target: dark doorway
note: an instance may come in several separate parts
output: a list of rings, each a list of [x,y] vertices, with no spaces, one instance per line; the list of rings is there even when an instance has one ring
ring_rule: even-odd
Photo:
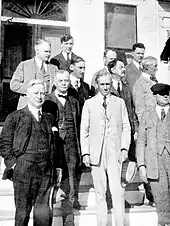
[[[10,88],[9,84],[13,74],[16,68],[20,62],[29,58],[30,58],[31,54],[31,50],[32,40],[31,36],[32,32],[32,27],[29,27],[25,25],[19,24],[13,24],[9,25],[4,25],[4,50],[3,67],[3,71],[1,81],[2,79],[2,86],[1,113],[1,121],[5,121],[4,120],[8,114],[15,110],[16,110],[18,101],[18,94],[11,91]]]

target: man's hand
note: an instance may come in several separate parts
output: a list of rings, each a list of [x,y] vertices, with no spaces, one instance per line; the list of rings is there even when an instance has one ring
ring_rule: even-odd
[[[141,166],[140,168],[139,166],[139,171],[140,177],[143,182],[148,183],[147,177],[146,168],[145,166]]]
[[[120,163],[125,161],[128,157],[128,152],[126,150],[122,150],[120,154],[119,161]]]
[[[90,167],[90,162],[91,164],[90,157],[89,155],[85,155],[84,157],[83,155],[83,163],[84,163],[86,167]]]

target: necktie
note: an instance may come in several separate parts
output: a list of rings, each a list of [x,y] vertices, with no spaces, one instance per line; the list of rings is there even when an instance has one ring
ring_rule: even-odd
[[[58,96],[66,99],[67,97],[67,95],[58,94]]]
[[[38,121],[40,121],[42,117],[41,111],[39,109],[38,111]]]
[[[107,106],[106,101],[106,96],[104,96],[103,99],[103,106],[106,111]]]
[[[40,69],[43,75],[44,74],[46,73],[44,66],[44,63],[43,61]]]
[[[164,108],[162,108],[161,111],[161,120],[163,121],[166,115]]]
[[[70,62],[69,53],[67,53],[67,62]]]
[[[120,82],[118,82],[117,91],[120,95],[121,90],[120,89]]]

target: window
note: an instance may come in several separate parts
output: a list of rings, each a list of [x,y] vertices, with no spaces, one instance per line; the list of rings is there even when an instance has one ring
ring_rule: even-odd
[[[132,49],[132,45],[137,42],[137,37],[136,32],[137,34],[136,15],[136,7],[134,6],[129,5],[125,5],[109,3],[105,3],[105,46],[107,47],[114,48],[118,50],[130,51]]]

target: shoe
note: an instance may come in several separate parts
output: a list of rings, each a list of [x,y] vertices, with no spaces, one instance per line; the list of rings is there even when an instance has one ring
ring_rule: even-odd
[[[152,207],[156,207],[155,203],[150,201],[149,202],[147,205]]]

